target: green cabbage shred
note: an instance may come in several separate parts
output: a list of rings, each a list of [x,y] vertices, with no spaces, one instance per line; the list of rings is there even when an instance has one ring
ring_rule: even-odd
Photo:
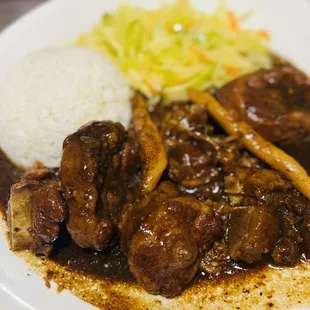
[[[187,100],[187,88],[196,88],[202,90],[218,87],[241,75],[254,71],[260,68],[270,68],[272,60],[271,53],[268,46],[269,36],[266,31],[245,29],[241,27],[249,14],[238,16],[228,10],[224,2],[220,2],[213,14],[195,10],[191,5],[189,0],[178,0],[173,3],[163,3],[159,9],[147,10],[126,4],[120,6],[116,12],[109,14],[104,14],[101,20],[90,33],[81,35],[74,44],[93,48],[101,52],[117,66],[131,85],[150,99],[150,103],[158,102],[157,98],[163,98],[168,101],[175,100]]]

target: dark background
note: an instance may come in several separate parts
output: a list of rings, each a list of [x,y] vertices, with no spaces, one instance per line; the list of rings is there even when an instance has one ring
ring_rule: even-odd
[[[13,21],[26,12],[33,8],[37,5],[46,1],[42,0],[0,0],[0,31],[6,26]]]

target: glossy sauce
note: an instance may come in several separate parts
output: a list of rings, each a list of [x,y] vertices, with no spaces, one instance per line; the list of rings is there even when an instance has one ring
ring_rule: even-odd
[[[130,272],[126,256],[122,252],[119,246],[101,253],[79,248],[71,241],[68,233],[63,225],[60,239],[58,240],[56,250],[50,260],[44,259],[36,271],[44,277],[47,286],[50,286],[49,280],[56,282],[59,290],[66,289],[85,301],[101,309],[141,309],[143,308],[137,306],[137,300],[128,298],[128,287],[137,289],[136,281]],[[198,301],[203,294],[204,304],[212,304],[217,300],[222,300],[221,308],[225,305],[231,306],[230,296],[245,296],[241,302],[247,301],[247,296],[266,308],[270,308],[278,304],[283,306],[283,300],[277,301],[275,294],[267,289],[269,282],[268,270],[273,271],[273,277],[276,272],[273,266],[268,265],[268,261],[263,261],[258,265],[249,267],[245,265],[234,263],[232,267],[224,273],[215,278],[203,272],[199,272],[193,283],[183,295],[189,305],[193,303],[193,294],[199,296]],[[11,185],[19,179],[23,171],[12,164],[0,149],[0,200],[5,212]],[[298,289],[298,297],[292,294],[293,305],[302,303],[303,295],[306,301],[308,297],[307,288],[303,291]],[[298,278],[298,270],[305,268],[302,264],[297,267],[289,270],[289,277],[296,269],[297,287],[304,287],[305,278]],[[31,255],[31,259],[27,261],[33,268],[35,265],[33,260],[34,256]],[[120,293],[114,292],[114,287],[119,287]],[[99,289],[93,290],[93,285],[98,285]],[[139,294],[143,294],[143,289],[139,288]],[[148,303],[143,309],[151,308]],[[108,299],[102,299],[103,294]],[[249,306],[246,302],[244,309]],[[220,299],[218,293],[222,291]],[[235,309],[242,309],[240,306]],[[281,275],[285,270],[281,270]],[[259,300],[255,299],[258,295]]]
[[[123,253],[119,246],[101,253],[83,249],[74,244],[70,239],[69,234],[63,226],[61,236],[58,242],[55,252],[51,259],[59,264],[82,272],[88,274],[102,278],[112,280],[119,280],[129,282],[135,281],[132,275],[130,272],[126,257]],[[4,215],[6,214],[7,204],[9,197],[10,187],[19,180],[23,173],[23,171],[10,162],[4,153],[0,149],[0,196],[1,210]]]
[[[135,281],[133,276],[130,272],[126,257],[119,246],[105,250],[104,253],[98,252],[88,249],[82,249],[70,240],[69,234],[64,230],[61,234],[61,238],[58,242],[55,253],[51,258],[51,260],[61,265],[99,278],[114,281],[133,282]]]
[[[107,280],[110,282],[137,283],[130,272],[128,263],[126,257],[119,246],[107,250],[103,253],[93,251],[80,248],[71,241],[68,233],[63,225],[60,239],[58,240],[54,254],[51,258],[51,261],[56,263],[69,269],[71,274],[71,270],[76,271],[86,276],[91,276],[96,279]],[[234,289],[239,280],[243,289],[242,294],[246,294],[249,292],[244,288],[246,285],[243,278],[243,274],[247,274],[253,279],[260,274],[261,270],[268,264],[268,259],[255,266],[248,266],[236,263],[233,264],[231,269],[224,274],[220,275],[218,279],[214,278],[203,272],[198,273],[193,286],[198,287],[207,280],[212,280],[212,286],[217,286],[219,282],[223,282],[223,287],[229,287],[232,282]],[[0,149],[0,201],[3,212],[5,213],[11,185],[18,181],[23,172],[8,160],[4,153]],[[304,165],[307,170],[310,171],[310,141],[305,141],[308,143],[303,143],[298,146],[296,145],[280,146],[286,151],[293,156]],[[255,286],[258,290],[262,282],[256,281]],[[88,302],[90,302],[85,296],[79,296]],[[211,289],[206,296],[212,296]],[[270,301],[269,308],[274,307]],[[70,278],[70,282],[74,282],[74,278]],[[275,266],[268,265],[272,270]],[[231,294],[225,293],[224,298]],[[233,295],[237,292],[233,291]],[[101,309],[109,309],[105,307]],[[98,304],[92,303],[96,306]]]
[[[95,278],[107,280],[114,282],[131,283],[136,282],[130,271],[126,257],[119,246],[109,249],[102,253],[78,247],[75,243],[70,240],[70,236],[66,230],[65,225],[63,225],[61,235],[55,248],[54,254],[50,259],[57,264],[86,275],[90,275]],[[10,162],[4,153],[0,149],[0,200],[3,213],[5,214],[11,186],[20,179],[23,171]],[[235,262],[230,269],[223,274],[219,275],[220,279],[224,279],[230,276],[250,271],[259,270],[267,265],[268,261],[263,261],[258,265],[249,267]],[[195,285],[207,280],[215,278],[203,272],[199,272],[195,280]],[[308,152],[303,152],[304,156],[309,157]]]
[[[130,271],[126,257],[119,246],[109,249],[102,253],[78,247],[75,243],[70,240],[70,236],[66,230],[65,225],[63,225],[61,235],[55,247],[54,255],[50,258],[55,263],[86,275],[90,275],[96,278],[107,280],[114,282],[132,283],[136,282]],[[20,179],[23,171],[10,162],[4,153],[0,149],[0,200],[3,213],[5,214],[11,186]],[[224,279],[229,276],[260,269],[267,265],[268,261],[263,261],[258,265],[249,267],[245,265],[234,263],[231,268],[219,277]],[[206,280],[215,279],[204,272],[199,272],[194,282],[198,284]],[[308,156],[307,152],[304,156]]]
[[[113,281],[131,283],[136,282],[129,269],[127,259],[118,245],[113,248],[107,250],[102,253],[78,247],[75,243],[71,241],[70,237],[63,224],[61,236],[57,242],[54,253],[51,260],[58,264],[79,272],[85,275],[90,275],[98,278]],[[3,152],[0,149],[0,199],[3,213],[5,214],[11,186],[20,179],[23,171],[10,162]],[[236,264],[227,274],[230,275],[245,271],[246,269]],[[211,278],[202,272],[196,277],[196,282],[199,283],[205,279],[209,279]]]

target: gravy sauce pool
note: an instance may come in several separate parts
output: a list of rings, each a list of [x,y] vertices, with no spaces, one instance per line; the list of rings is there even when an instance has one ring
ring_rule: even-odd
[[[56,251],[57,251],[51,260],[63,266],[70,267],[70,268],[102,279],[114,281],[120,281],[133,283],[135,280],[133,276],[130,272],[126,257],[123,253],[119,246],[107,250],[103,253],[96,252],[89,250],[80,248],[71,241],[68,245],[59,247]]]

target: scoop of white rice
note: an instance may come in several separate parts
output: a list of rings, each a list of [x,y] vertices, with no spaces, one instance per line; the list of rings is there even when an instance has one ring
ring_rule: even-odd
[[[31,167],[37,160],[50,167],[56,167],[60,165],[63,141],[68,134],[72,133],[82,125],[92,120],[106,120],[119,121],[127,128],[131,118],[131,108],[130,103],[131,91],[129,86],[118,71],[98,53],[85,48],[68,46],[51,48],[29,54],[8,73],[0,84],[0,146],[13,162],[24,167]]]

